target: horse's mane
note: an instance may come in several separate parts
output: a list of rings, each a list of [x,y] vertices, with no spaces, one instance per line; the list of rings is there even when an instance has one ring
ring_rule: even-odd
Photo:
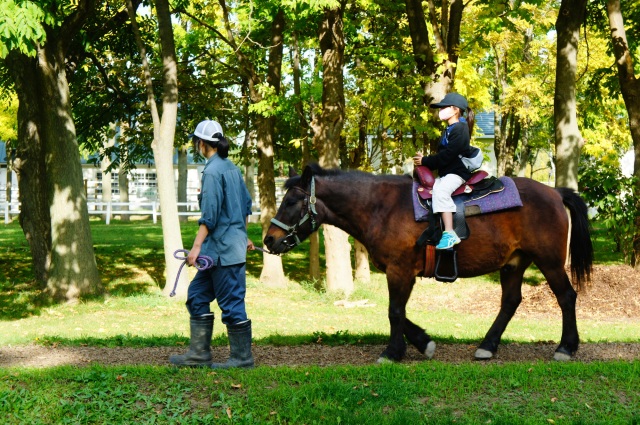
[[[317,163],[313,163],[308,165],[311,169],[314,176],[327,177],[348,177],[351,181],[371,179],[394,179],[410,177],[409,175],[404,175],[400,176],[396,175],[377,175],[359,170],[344,170],[336,168],[327,169],[323,168]],[[296,176],[290,177],[284,184],[286,190],[299,183],[302,176],[297,174]]]

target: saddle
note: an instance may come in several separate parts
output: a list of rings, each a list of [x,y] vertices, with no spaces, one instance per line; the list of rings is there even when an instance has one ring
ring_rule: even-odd
[[[422,200],[432,199],[433,187],[436,179],[431,170],[425,166],[416,166],[414,169],[414,180],[418,182],[417,193]],[[476,190],[481,190],[495,183],[495,179],[487,179],[491,181],[485,181],[489,175],[485,170],[479,170],[474,172],[470,178],[452,193],[452,197],[462,194],[468,194]]]
[[[457,250],[453,249],[436,252],[435,247],[442,234],[440,222],[434,214],[431,208],[431,201],[435,177],[430,169],[425,166],[415,166],[414,171],[414,211],[417,221],[428,221],[429,225],[417,241],[417,246],[425,246],[425,265],[422,276],[429,277],[435,277],[437,281],[454,282],[457,278]],[[469,229],[466,222],[465,216],[474,214],[466,214],[465,203],[470,198],[477,199],[482,198],[491,193],[502,191],[505,187],[502,181],[494,177],[490,177],[486,171],[480,170],[473,173],[469,179],[451,194],[458,211],[454,216],[454,230],[462,240],[469,238]]]

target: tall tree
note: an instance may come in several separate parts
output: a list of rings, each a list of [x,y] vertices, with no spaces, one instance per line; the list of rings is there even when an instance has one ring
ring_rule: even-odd
[[[585,20],[587,0],[562,0],[556,23],[557,40],[556,73],[554,104],[554,110],[556,183],[557,187],[567,187],[578,190],[578,166],[583,139],[578,127],[576,101],[576,82],[579,36],[580,29]]]
[[[633,143],[635,156],[634,167],[635,185],[633,189],[635,193],[636,204],[635,235],[633,241],[633,252],[631,256],[631,264],[636,268],[640,268],[640,81],[635,75],[634,62],[627,39],[621,7],[619,0],[607,0],[606,5],[611,33],[611,39],[617,67],[620,87],[629,118],[629,127]]]
[[[16,23],[13,42],[7,44],[3,38],[3,63],[10,71],[19,100],[18,119],[18,136],[15,165],[19,178],[20,199],[22,206],[20,222],[31,249],[36,279],[52,298],[59,300],[73,300],[85,296],[102,293],[104,289],[98,271],[94,254],[75,127],[72,113],[66,69],[66,57],[72,44],[89,18],[96,12],[96,0],[79,0],[74,2],[47,2],[45,10],[30,2],[19,4],[3,0],[1,7],[6,12],[5,23],[13,18]],[[7,45],[16,47],[8,51]]]
[[[338,7],[326,8],[319,29],[319,44],[322,56],[323,75],[322,114],[311,124],[314,131],[314,144],[319,153],[319,163],[324,167],[336,168],[340,166],[340,142],[345,116],[345,106],[343,72],[345,43],[343,28],[343,16],[344,4]],[[325,250],[327,273],[327,291],[342,291],[347,295],[353,292],[354,287],[350,255],[350,247],[347,234],[334,226],[324,225]]]
[[[163,75],[161,117],[158,110],[151,73],[147,59],[146,49],[139,31],[136,19],[136,10],[131,0],[127,0],[127,6],[134,34],[140,50],[149,105],[153,121],[153,141],[152,146],[156,170],[158,190],[162,215],[163,242],[166,268],[165,281],[163,293],[167,295],[171,292],[173,283],[179,270],[179,263],[173,257],[174,250],[183,248],[176,198],[176,184],[173,163],[175,129],[177,121],[178,95],[177,72],[177,64],[170,10],[168,0],[156,0],[155,5],[158,22],[161,50]],[[183,296],[187,294],[187,284],[186,274],[181,275],[177,293]]]
[[[219,0],[223,15],[226,31],[226,37],[221,37],[234,51],[240,66],[240,73],[247,78],[249,93],[252,102],[253,118],[256,128],[256,132],[258,156],[258,184],[260,196],[260,219],[264,237],[276,210],[274,160],[275,155],[273,142],[275,118],[273,109],[265,95],[265,87],[276,96],[280,93],[281,71],[284,42],[283,38],[285,19],[283,10],[278,7],[272,14],[271,18],[270,45],[266,80],[258,72],[257,67],[238,44],[232,26],[225,0]],[[260,278],[260,282],[273,286],[282,286],[286,284],[281,258],[264,253],[263,258],[263,267]]]
[[[448,2],[442,2],[439,12],[433,0],[427,2],[429,22],[432,30],[432,39],[430,41],[427,21],[421,0],[405,0],[406,10],[410,31],[414,56],[418,74],[423,77],[422,83],[424,91],[423,106],[428,105],[435,100],[439,100],[452,89],[459,55],[460,33],[462,19],[465,3],[461,0],[452,0]],[[438,131],[425,132],[425,145],[429,144],[430,150],[435,151],[438,141]],[[432,128],[439,128],[440,124],[434,114],[431,121],[435,124]]]
[[[310,135],[311,128],[305,112],[301,86],[302,82],[301,55],[301,48],[299,40],[299,32],[297,28],[292,31],[291,58],[291,64],[293,72],[294,109],[297,120],[297,138],[299,139],[302,152],[301,162],[303,167],[312,162]],[[319,232],[314,232],[309,237],[309,277],[318,287],[321,278],[319,253],[320,251]],[[307,20],[303,20],[305,24]]]

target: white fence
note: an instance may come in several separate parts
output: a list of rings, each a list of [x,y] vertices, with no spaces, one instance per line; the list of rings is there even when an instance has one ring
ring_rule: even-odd
[[[149,202],[93,202],[91,201],[87,203],[89,215],[104,215],[106,224],[110,224],[111,218],[116,215],[120,215],[151,216],[155,225],[157,219],[161,214],[159,202],[155,201]],[[5,225],[11,221],[11,216],[18,215],[20,211],[20,205],[18,201],[9,203],[4,201],[0,203],[0,213],[4,214]],[[200,216],[199,206],[197,202],[178,202],[178,206],[186,206],[187,211],[179,211],[177,215],[190,216]]]
[[[0,212],[4,218],[5,224],[9,223],[12,215],[18,215],[20,211],[20,203],[17,201],[10,202],[4,201],[0,201]]]

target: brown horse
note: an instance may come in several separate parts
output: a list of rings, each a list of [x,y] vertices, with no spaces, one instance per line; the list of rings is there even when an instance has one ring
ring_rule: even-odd
[[[412,204],[412,180],[410,176],[376,175],[355,171],[325,170],[316,165],[305,167],[302,177],[293,172],[285,186],[288,190],[263,242],[274,253],[284,253],[292,249],[324,223],[339,227],[365,245],[374,265],[386,274],[389,294],[390,342],[379,358],[379,362],[402,360],[406,351],[406,339],[430,359],[433,355],[436,345],[425,331],[406,317],[406,306],[417,277],[422,275],[425,260],[424,249],[415,243],[428,224],[415,221]],[[575,307],[577,294],[565,270],[567,255],[571,257],[571,275],[578,290],[590,278],[593,256],[586,205],[574,191],[566,188],[554,189],[527,178],[514,178],[524,206],[499,212],[468,217],[470,237],[457,245],[458,273],[459,277],[474,277],[499,270],[502,290],[501,307],[496,319],[476,351],[475,359],[490,359],[497,351],[501,337],[522,299],[521,290],[524,271],[534,262],[548,281],[562,311],[562,337],[554,355],[555,360],[568,360],[577,351],[579,343]]]

